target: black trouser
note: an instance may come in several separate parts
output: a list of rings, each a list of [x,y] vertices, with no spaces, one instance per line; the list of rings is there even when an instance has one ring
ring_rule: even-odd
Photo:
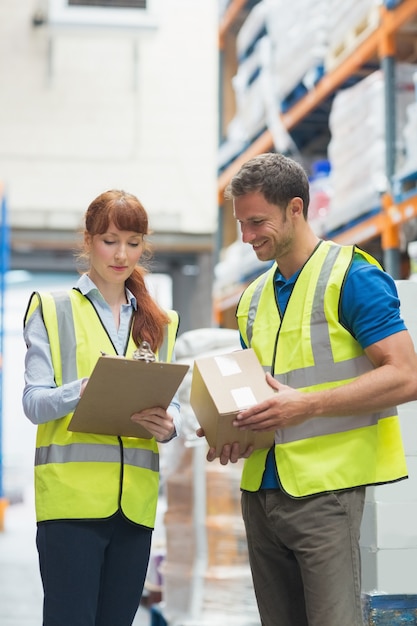
[[[139,605],[147,570],[149,559],[152,531],[129,522],[118,512],[111,518],[98,521],[57,521],[38,523],[37,540],[41,575],[44,591],[44,611],[43,626],[131,626]]]

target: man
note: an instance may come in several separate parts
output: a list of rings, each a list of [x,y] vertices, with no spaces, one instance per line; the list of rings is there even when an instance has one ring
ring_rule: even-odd
[[[267,373],[267,381],[276,392],[270,399],[239,413],[234,424],[241,430],[275,431],[275,446],[270,450],[246,450],[242,481],[242,511],[247,535],[250,563],[256,596],[263,626],[362,626],[360,550],[359,539],[366,485],[379,484],[407,478],[407,472],[396,405],[417,399],[417,358],[412,341],[399,312],[399,300],[394,282],[371,256],[354,246],[342,246],[318,239],[307,221],[309,181],[302,167],[296,162],[276,153],[261,154],[244,164],[232,180],[226,192],[233,200],[234,214],[240,226],[243,241],[251,245],[260,260],[276,262],[244,291],[236,312],[243,347],[253,348]],[[238,461],[238,445],[232,442],[220,454],[221,464]],[[206,459],[213,461],[216,452],[210,448]]]

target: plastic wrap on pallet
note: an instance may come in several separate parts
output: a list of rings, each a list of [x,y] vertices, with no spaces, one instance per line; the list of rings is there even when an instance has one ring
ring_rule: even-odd
[[[398,169],[397,173],[398,181],[394,188],[394,192],[400,201],[403,192],[417,189],[417,71],[413,73],[414,93],[414,101],[409,104],[406,109],[406,122],[403,128],[402,135],[404,142],[404,161],[402,167]]]
[[[380,205],[380,195],[387,190],[389,183],[386,176],[386,165],[385,161],[386,145],[385,135],[386,129],[385,120],[384,76],[382,70],[377,70],[350,88],[339,91],[334,98],[329,118],[329,125],[331,137],[328,147],[328,157],[332,166],[331,180],[332,184],[332,195],[327,223],[328,232],[344,225],[351,225],[352,221],[373,211]],[[396,161],[398,169],[402,167],[404,156],[404,142],[402,138],[402,130],[405,124],[408,104],[414,99],[413,86],[413,77],[416,67],[412,64],[397,63],[395,71],[396,93]]]
[[[244,283],[267,269],[268,263],[259,260],[251,246],[242,242],[239,235],[238,239],[222,251],[220,260],[216,265],[214,269],[213,296],[220,298],[235,290],[240,286],[243,288]]]
[[[280,99],[284,100],[301,83],[305,84],[307,90],[311,74],[317,67],[322,67],[327,48],[328,33],[327,10],[327,3],[323,0],[293,0],[290,4],[284,0],[264,0],[266,7],[266,17],[267,31],[272,42],[273,68],[273,78],[277,83]],[[308,46],[304,45],[306,41],[310,42]]]
[[[266,33],[263,1],[253,7],[240,29],[236,41],[236,53],[238,60],[238,66],[236,74],[232,79],[232,85],[234,90],[236,107],[235,116],[227,126],[225,139],[219,150],[218,168],[220,172],[229,165],[266,127],[266,115],[263,95],[262,66],[262,60],[259,50]]]
[[[189,364],[191,368],[179,390],[183,419],[183,435],[170,443],[168,455],[172,462],[165,460],[164,487],[166,495],[166,507],[164,517],[166,540],[166,555],[161,570],[163,585],[163,615],[169,625],[174,626],[185,623],[197,626],[216,626],[225,622],[230,626],[259,626],[259,619],[248,561],[246,540],[240,506],[240,483],[242,461],[234,465],[222,466],[218,463],[206,463],[206,442],[194,435],[197,423],[188,401],[192,375],[192,366],[196,356],[209,356],[233,351],[240,348],[238,331],[226,329],[210,328],[189,331],[179,336],[176,346],[176,361]]]
[[[169,623],[174,624],[198,615],[200,624],[217,615],[232,616],[243,625],[258,623],[257,611],[248,563],[246,542],[240,510],[240,494],[239,489],[241,465],[230,472],[219,464],[204,467],[207,490],[206,497],[207,514],[203,528],[198,529],[194,519],[193,484],[195,477],[195,460],[196,448],[185,449],[179,469],[167,480],[167,508],[165,516],[167,543],[166,558],[162,567],[164,611]],[[201,554],[197,535],[200,531],[204,536],[206,558]]]
[[[271,132],[274,147],[278,151],[286,153],[294,152],[296,148],[293,140],[281,121],[280,77],[277,73],[274,64],[274,54],[272,40],[267,31],[266,17],[266,1],[261,1],[253,7],[238,33],[236,45],[238,61],[238,65],[236,73],[232,80],[235,97],[236,110],[235,115],[226,130],[226,138],[219,151],[219,170],[221,171],[255,139],[267,129]]]
[[[325,65],[326,71],[331,71],[340,64],[378,27],[380,20],[380,14],[379,10],[380,0],[348,0],[344,2],[337,0],[329,0],[329,37],[328,48],[325,60]]]
[[[265,36],[257,41],[254,48],[249,56],[245,58],[239,66],[236,74],[232,80],[236,101],[236,111],[242,124],[244,131],[249,139],[254,138],[266,125],[266,112],[263,94],[263,86],[262,75],[263,71],[262,60],[262,46],[268,45]]]
[[[241,63],[251,55],[257,43],[266,33],[266,11],[265,2],[262,0],[253,7],[241,27],[236,39],[236,50],[238,62]]]
[[[392,609],[407,608],[407,605],[396,605],[395,600],[406,598],[401,594],[407,594],[412,597],[417,609],[417,580],[415,569],[417,557],[417,531],[415,521],[417,517],[417,422],[415,418],[417,411],[417,401],[412,401],[398,406],[398,410],[409,478],[395,483],[367,487],[365,504],[360,536],[360,542],[362,569],[362,589],[366,596],[368,605],[375,609],[374,615],[375,619],[371,624],[413,624],[417,622],[407,620],[406,616],[410,617],[407,611],[401,612],[402,621],[389,621],[388,616],[394,620],[401,614],[394,613]],[[411,280],[397,280],[396,285],[401,303],[401,314],[417,349],[417,321],[415,313],[415,304],[417,300],[417,284]],[[375,621],[378,614],[380,621]],[[382,621],[383,615],[386,621]]]
[[[381,5],[379,0],[345,0],[343,3],[338,0],[328,0],[329,45],[331,49],[341,43],[346,36],[350,33],[353,37],[355,32],[360,33],[359,23],[364,29],[366,21],[365,18]]]

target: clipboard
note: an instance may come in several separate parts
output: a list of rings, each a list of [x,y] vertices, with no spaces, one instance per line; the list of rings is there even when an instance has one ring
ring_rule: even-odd
[[[158,406],[167,409],[189,368],[186,364],[159,362],[150,362],[117,356],[105,355],[99,357],[83,393],[74,412],[68,427],[69,431],[97,434],[115,435],[150,439],[153,435],[142,426],[131,421],[131,415],[141,410]]]

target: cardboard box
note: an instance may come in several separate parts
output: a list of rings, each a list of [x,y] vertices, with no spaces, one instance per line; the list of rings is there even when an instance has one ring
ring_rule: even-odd
[[[361,546],[360,550],[361,554],[362,572],[362,590],[367,593],[375,593],[376,591],[382,594],[417,594],[417,579],[416,574],[417,548],[389,549],[378,549]]]
[[[397,502],[380,502],[365,502],[364,513],[361,527],[360,546],[369,548],[373,550],[382,549],[394,550],[399,549],[417,549],[417,502],[413,501]]]
[[[225,444],[239,442],[241,453],[251,444],[257,449],[262,448],[270,448],[274,442],[274,432],[258,433],[251,431],[241,431],[232,425],[235,417],[240,411],[270,398],[274,393],[273,389],[267,384],[264,371],[252,349],[244,349],[221,355],[196,359],[194,363],[190,396],[190,403],[200,425],[204,429],[206,438],[211,448],[215,446],[218,456]]]

